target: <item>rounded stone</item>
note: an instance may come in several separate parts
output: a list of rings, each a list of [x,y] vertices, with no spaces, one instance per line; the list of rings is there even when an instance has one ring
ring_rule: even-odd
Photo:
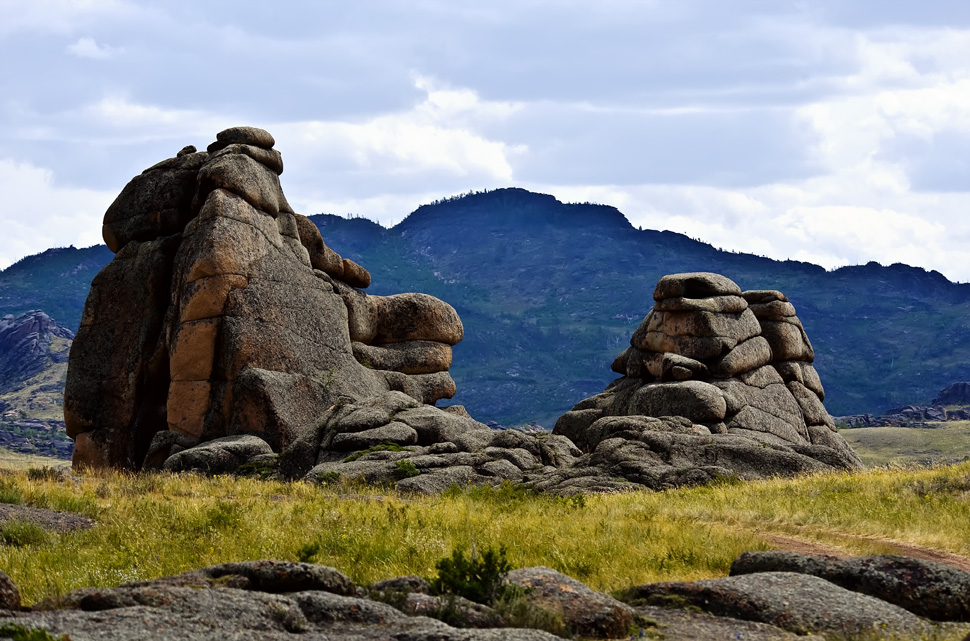
[[[634,393],[629,403],[629,414],[658,417],[663,416],[683,416],[696,423],[717,423],[725,418],[727,406],[722,391],[715,386],[705,382],[692,380],[680,382],[645,385]]]
[[[739,286],[730,279],[720,274],[704,272],[691,272],[667,275],[663,277],[658,281],[654,294],[654,300],[659,301],[671,298],[706,298],[714,296],[741,296],[742,292]]]
[[[252,145],[268,149],[275,145],[275,139],[269,132],[263,129],[249,126],[239,126],[226,129],[220,132],[216,136],[216,142],[209,145],[207,151],[212,152],[217,151],[231,144],[243,144]]]

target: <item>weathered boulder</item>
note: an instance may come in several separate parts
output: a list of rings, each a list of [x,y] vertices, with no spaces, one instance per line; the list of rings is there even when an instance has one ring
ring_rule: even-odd
[[[936,638],[937,629],[934,625],[904,609],[873,597],[845,589],[818,577],[788,572],[765,572],[755,574],[689,582],[673,582],[649,584],[632,588],[625,593],[624,600],[652,605],[676,604],[693,606],[716,616],[766,623],[799,635],[818,634],[829,638],[886,639]]]
[[[597,638],[619,638],[627,635],[639,618],[633,608],[611,597],[595,591],[573,578],[547,567],[540,566],[514,570],[508,573],[505,582],[526,589],[526,598],[533,607],[542,607],[562,613],[564,622],[571,633],[580,637]]]
[[[783,551],[745,552],[733,562],[730,571],[732,576],[768,572],[793,572],[816,576],[849,590],[871,596],[903,608],[919,616],[938,621],[970,621],[970,573],[940,563],[894,555],[880,555],[847,559],[825,556],[806,555]]]
[[[0,571],[0,609],[5,610],[21,610],[21,596],[18,587],[9,577],[6,573]]]
[[[655,305],[631,337],[631,345],[618,356],[611,368],[622,376],[600,394],[580,402],[558,420],[554,432],[569,437],[588,454],[571,469],[557,472],[551,486],[570,492],[581,487],[615,486],[595,479],[606,474],[653,487],[699,482],[729,473],[748,478],[829,469],[857,469],[862,463],[840,435],[823,405],[824,393],[817,373],[811,365],[814,353],[792,305],[782,293],[771,290],[744,292],[733,282],[718,274],[690,273],[663,276],[654,292]],[[631,429],[631,424],[603,423],[611,417],[649,417],[654,420]],[[687,430],[671,430],[670,416],[685,417]]]
[[[64,406],[68,434],[75,438],[75,466],[141,468],[151,450],[151,467],[161,466],[163,456],[176,455],[168,468],[206,468],[192,446],[232,436],[252,435],[278,453],[319,422],[329,407],[399,390],[419,403],[433,404],[456,393],[450,375],[451,347],[463,338],[461,322],[452,306],[424,294],[369,296],[360,289],[370,284],[369,272],[328,248],[310,220],[294,213],[279,186],[283,163],[270,133],[253,127],[237,127],[220,132],[205,153],[186,148],[174,158],[159,163],[131,181],[106,212],[102,234],[116,257],[94,280],[70,358]],[[368,445],[384,433],[352,437],[353,445]],[[203,452],[211,464],[213,449]],[[155,438],[165,431],[178,436]],[[398,434],[390,441],[409,441]]]

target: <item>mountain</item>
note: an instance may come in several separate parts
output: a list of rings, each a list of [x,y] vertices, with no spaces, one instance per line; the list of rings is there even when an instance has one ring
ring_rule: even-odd
[[[69,351],[74,337],[73,332],[57,323],[41,310],[32,310],[15,317],[11,313],[0,319],[0,387],[0,445],[23,452],[65,457],[69,456],[72,445],[65,432],[63,417],[63,395]]]
[[[454,304],[464,322],[466,339],[456,347],[451,372],[460,390],[453,402],[464,404],[476,418],[513,426],[534,420],[547,427],[576,402],[600,391],[615,377],[608,367],[652,305],[655,282],[664,274],[689,271],[717,271],[746,289],[780,289],[791,299],[816,349],[816,365],[827,391],[826,406],[833,415],[879,413],[886,408],[928,401],[942,387],[956,380],[970,380],[970,285],[952,283],[939,273],[897,264],[885,267],[874,263],[828,271],[816,265],[727,252],[677,233],[635,229],[614,207],[591,204],[563,204],[551,196],[513,188],[453,197],[421,207],[390,230],[365,219],[348,219],[327,215],[312,216],[329,246],[369,269],[374,279],[369,293],[425,292]],[[112,256],[105,247],[60,249],[29,257],[0,273],[0,313],[19,313],[32,308],[43,309],[70,328],[76,328],[90,279]]]

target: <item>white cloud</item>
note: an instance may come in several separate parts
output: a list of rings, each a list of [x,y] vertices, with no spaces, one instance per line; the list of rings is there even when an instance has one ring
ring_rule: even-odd
[[[442,185],[464,180],[472,182],[466,187],[509,183],[515,181],[513,159],[528,152],[527,146],[490,139],[479,131],[488,124],[504,120],[522,107],[512,103],[483,101],[475,92],[465,89],[438,89],[431,80],[418,76],[413,83],[425,93],[425,98],[405,111],[385,114],[359,122],[331,121],[290,122],[273,125],[272,130],[285,155],[288,181],[296,177],[297,189],[288,188],[288,197],[309,212],[346,210],[386,223],[395,222],[421,204],[450,193]],[[317,178],[322,167],[330,170],[331,180],[344,184],[322,184]],[[357,182],[367,194],[361,194],[348,184]],[[392,203],[405,209],[389,210]]]
[[[0,0],[0,14],[3,18],[0,22],[0,35],[22,31],[31,31],[49,33],[72,33],[82,25],[94,19],[99,19],[113,15],[122,15],[134,11],[134,7],[124,0]]]
[[[67,52],[77,57],[104,60],[108,59],[120,54],[124,53],[124,49],[107,45],[100,45],[92,37],[82,37],[73,44],[67,47]]]
[[[0,237],[0,268],[5,268],[25,256],[43,251],[48,248],[73,245],[81,247],[101,243],[101,223],[104,212],[116,195],[112,193],[87,189],[58,186],[51,170],[8,159],[0,159],[0,193],[4,194],[5,213],[0,217],[4,232]]]

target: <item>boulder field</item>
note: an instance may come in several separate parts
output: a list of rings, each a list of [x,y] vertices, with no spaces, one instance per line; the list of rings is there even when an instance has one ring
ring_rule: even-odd
[[[0,572],[0,630],[13,638],[44,638],[35,629],[76,639],[288,639],[360,641],[395,639],[399,641],[551,640],[560,638],[697,640],[706,639],[792,640],[809,636],[828,639],[918,639],[961,640],[970,630],[970,603],[967,596],[970,574],[936,563],[886,555],[845,560],[780,552],[743,553],[732,565],[731,576],[708,580],[643,584],[609,595],[594,590],[577,580],[544,566],[511,570],[503,581],[519,588],[526,607],[538,614],[524,622],[553,629],[557,635],[529,627],[516,627],[512,613],[454,596],[434,594],[427,579],[413,575],[389,579],[364,588],[332,567],[274,560],[228,563],[152,580],[129,583],[113,588],[83,588],[22,609],[18,587]]]
[[[453,346],[463,339],[462,322],[451,305],[423,293],[369,296],[370,273],[328,246],[313,222],[292,210],[281,189],[282,159],[269,132],[247,126],[221,131],[204,152],[190,146],[132,179],[105,214],[102,234],[115,257],[94,279],[70,356],[64,407],[67,432],[75,440],[74,467],[187,470],[229,474],[247,465],[287,478],[357,480],[397,485],[402,490],[436,494],[453,484],[525,483],[558,494],[691,485],[725,477],[750,478],[862,467],[824,410],[822,384],[811,363],[815,354],[792,305],[780,291],[743,291],[726,277],[703,272],[662,277],[654,293],[655,304],[612,367],[622,377],[560,418],[552,433],[490,429],[459,406],[436,406],[457,392],[449,371]]]

